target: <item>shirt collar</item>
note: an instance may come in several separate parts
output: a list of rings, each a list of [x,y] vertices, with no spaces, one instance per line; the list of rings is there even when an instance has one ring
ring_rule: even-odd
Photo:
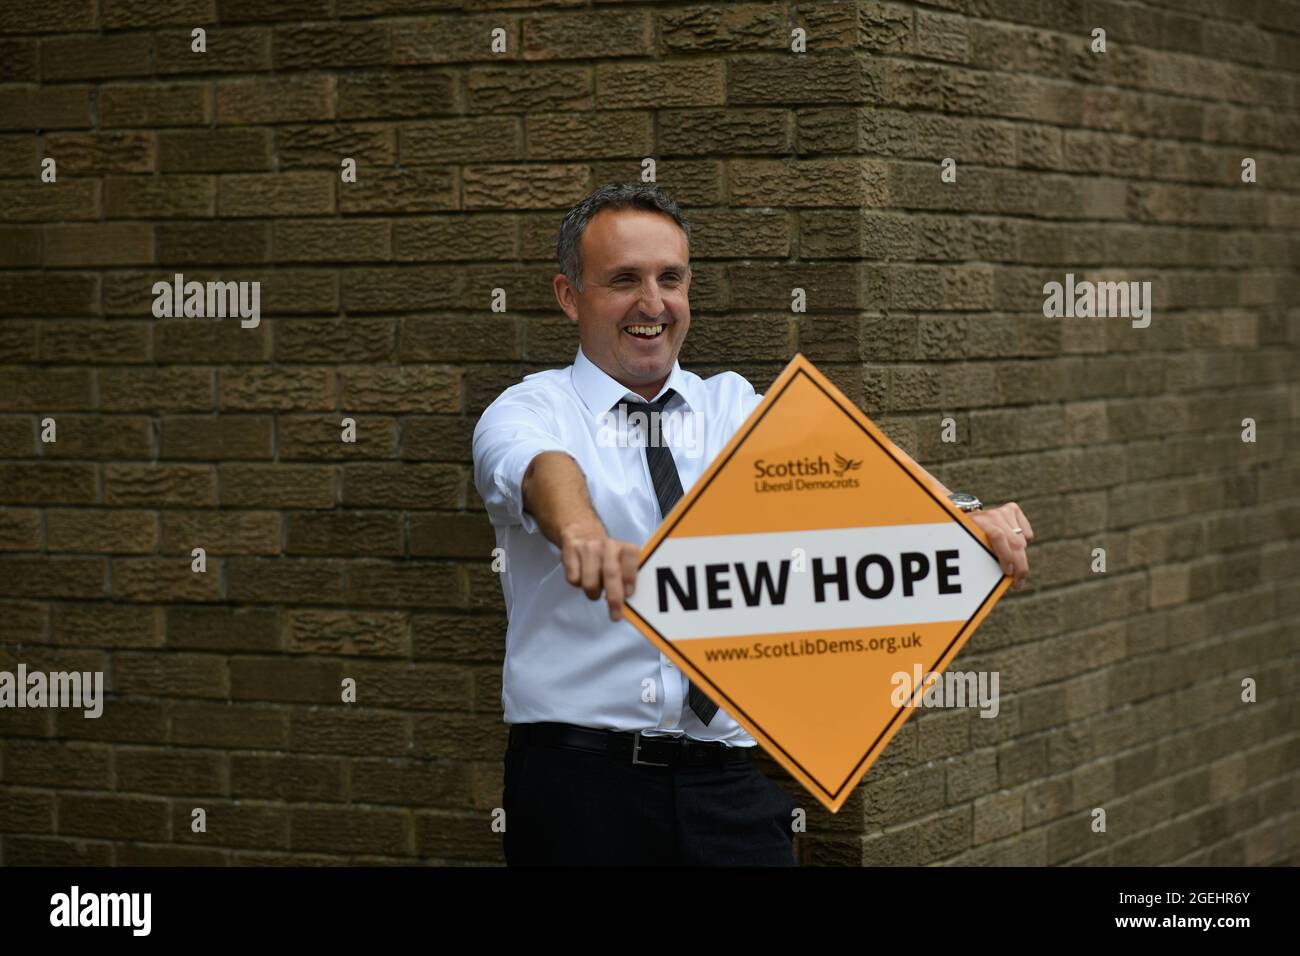
[[[641,397],[614,379],[588,358],[579,345],[571,373],[573,386],[584,402],[590,414],[596,418],[608,412],[621,400],[628,396],[635,401],[644,401]],[[656,401],[669,388],[674,389],[688,409],[692,408],[689,381],[676,359],[664,385],[655,396]]]

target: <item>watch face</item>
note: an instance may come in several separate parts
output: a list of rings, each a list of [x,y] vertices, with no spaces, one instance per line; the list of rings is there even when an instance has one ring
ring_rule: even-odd
[[[980,506],[979,499],[975,496],[964,493],[952,493],[950,498],[958,507],[965,511],[973,510]]]

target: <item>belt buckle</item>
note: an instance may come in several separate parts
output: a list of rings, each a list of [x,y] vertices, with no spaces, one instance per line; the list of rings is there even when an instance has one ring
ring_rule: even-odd
[[[667,767],[672,765],[668,763],[663,763],[645,760],[639,758],[639,751],[642,735],[640,731],[634,732],[633,745],[632,763],[639,765],[658,766]]]

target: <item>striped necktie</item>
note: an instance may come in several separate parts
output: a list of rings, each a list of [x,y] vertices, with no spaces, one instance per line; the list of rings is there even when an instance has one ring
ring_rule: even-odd
[[[636,412],[646,413],[648,417],[643,427],[646,435],[645,453],[654,489],[660,507],[661,517],[665,517],[684,494],[678,471],[670,451],[663,439],[663,429],[651,424],[676,394],[675,390],[670,389],[656,402],[634,402],[624,399],[617,403],[615,410],[626,409],[629,416]],[[689,686],[688,699],[689,707],[707,727],[719,707],[692,682],[688,681]],[[661,441],[653,442],[649,440],[657,432]]]

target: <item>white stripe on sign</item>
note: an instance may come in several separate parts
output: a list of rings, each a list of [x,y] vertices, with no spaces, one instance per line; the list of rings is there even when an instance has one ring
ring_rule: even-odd
[[[939,523],[757,534],[671,538],[662,543],[638,573],[635,596],[626,603],[668,640],[756,635],[968,620],[1003,575],[996,560],[962,527],[952,521]]]

